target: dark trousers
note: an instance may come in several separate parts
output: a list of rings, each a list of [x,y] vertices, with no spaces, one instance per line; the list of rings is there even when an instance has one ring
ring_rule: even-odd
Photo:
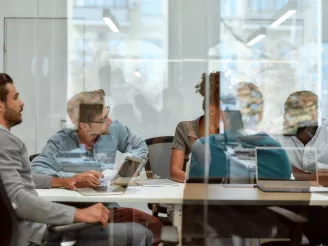
[[[118,223],[131,223],[133,222],[141,225],[145,227],[150,230],[153,234],[153,244],[155,245],[159,243],[161,235],[162,223],[158,218],[151,215],[142,211],[136,209],[130,208],[120,207],[116,207],[118,208],[111,209],[112,216],[109,222]],[[79,208],[85,208],[90,206],[94,204],[88,203],[64,203],[67,205],[73,206]]]
[[[296,224],[284,216],[278,214],[264,206],[207,206],[207,210],[203,205],[185,205],[183,209],[183,219],[182,236],[184,240],[196,239],[199,243],[202,239],[205,244],[205,239],[214,238],[231,238],[235,236],[242,238],[291,238],[295,234]],[[284,208],[301,215],[310,221],[302,227],[302,231],[309,240],[311,244],[315,245],[327,242],[328,234],[328,226],[324,226],[328,221],[328,210],[321,207],[307,206],[303,207],[293,206],[285,206]]]

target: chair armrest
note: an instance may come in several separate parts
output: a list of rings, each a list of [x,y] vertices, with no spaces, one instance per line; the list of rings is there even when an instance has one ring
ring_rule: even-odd
[[[284,208],[275,206],[269,206],[271,207],[267,207],[267,208],[276,213],[286,218],[295,223],[306,223],[309,221],[304,217],[295,213],[294,212]]]
[[[164,226],[162,227],[161,236],[161,242],[165,244],[176,244],[176,246],[179,242],[179,237],[177,228],[174,226]]]
[[[102,226],[102,224],[100,223],[87,223],[84,222],[80,223],[75,223],[67,225],[51,226],[48,227],[49,232],[64,233],[77,231],[81,231],[83,230],[100,226]]]

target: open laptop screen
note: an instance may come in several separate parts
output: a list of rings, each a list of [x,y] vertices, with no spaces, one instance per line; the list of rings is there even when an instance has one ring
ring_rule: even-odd
[[[313,148],[272,147],[271,147],[256,147],[257,180],[261,180],[292,181],[317,181],[317,163],[316,150]],[[305,170],[309,170],[311,171],[303,171]]]
[[[225,124],[226,128],[225,130],[234,133],[240,131],[244,129],[241,112],[238,110],[225,110],[224,113]]]
[[[119,169],[116,175],[113,179],[113,182],[117,185],[127,185],[131,180],[134,176],[136,176],[138,171],[141,171],[144,161],[141,159],[130,157],[126,157],[123,163]]]
[[[133,177],[136,171],[138,171],[142,163],[142,161],[141,159],[137,159],[129,157],[127,157],[124,161],[122,165],[117,174],[117,177]]]

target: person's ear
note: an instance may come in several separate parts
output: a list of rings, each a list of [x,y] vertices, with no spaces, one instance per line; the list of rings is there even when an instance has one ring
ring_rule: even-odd
[[[0,102],[0,112],[3,112],[5,109],[5,103],[1,101]]]
[[[83,122],[79,122],[79,124],[78,126],[80,127],[78,128],[84,131],[86,131],[88,128],[88,124]]]

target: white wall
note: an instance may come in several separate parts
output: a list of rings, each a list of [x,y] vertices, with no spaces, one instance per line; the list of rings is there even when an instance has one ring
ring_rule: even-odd
[[[1,1],[0,16],[1,27],[5,25],[5,31],[1,28],[1,41],[3,41],[3,35],[5,35],[5,45],[6,53],[1,49],[0,53],[1,71],[5,71],[13,77],[16,87],[20,91],[21,97],[25,103],[23,114],[24,123],[14,128],[13,132],[25,142],[30,154],[38,152],[52,134],[60,129],[60,119],[66,118],[66,108],[67,80],[68,76],[67,69],[68,62],[67,55],[67,20],[60,18],[65,18],[67,15],[66,1],[49,0],[45,1],[19,1]]]

